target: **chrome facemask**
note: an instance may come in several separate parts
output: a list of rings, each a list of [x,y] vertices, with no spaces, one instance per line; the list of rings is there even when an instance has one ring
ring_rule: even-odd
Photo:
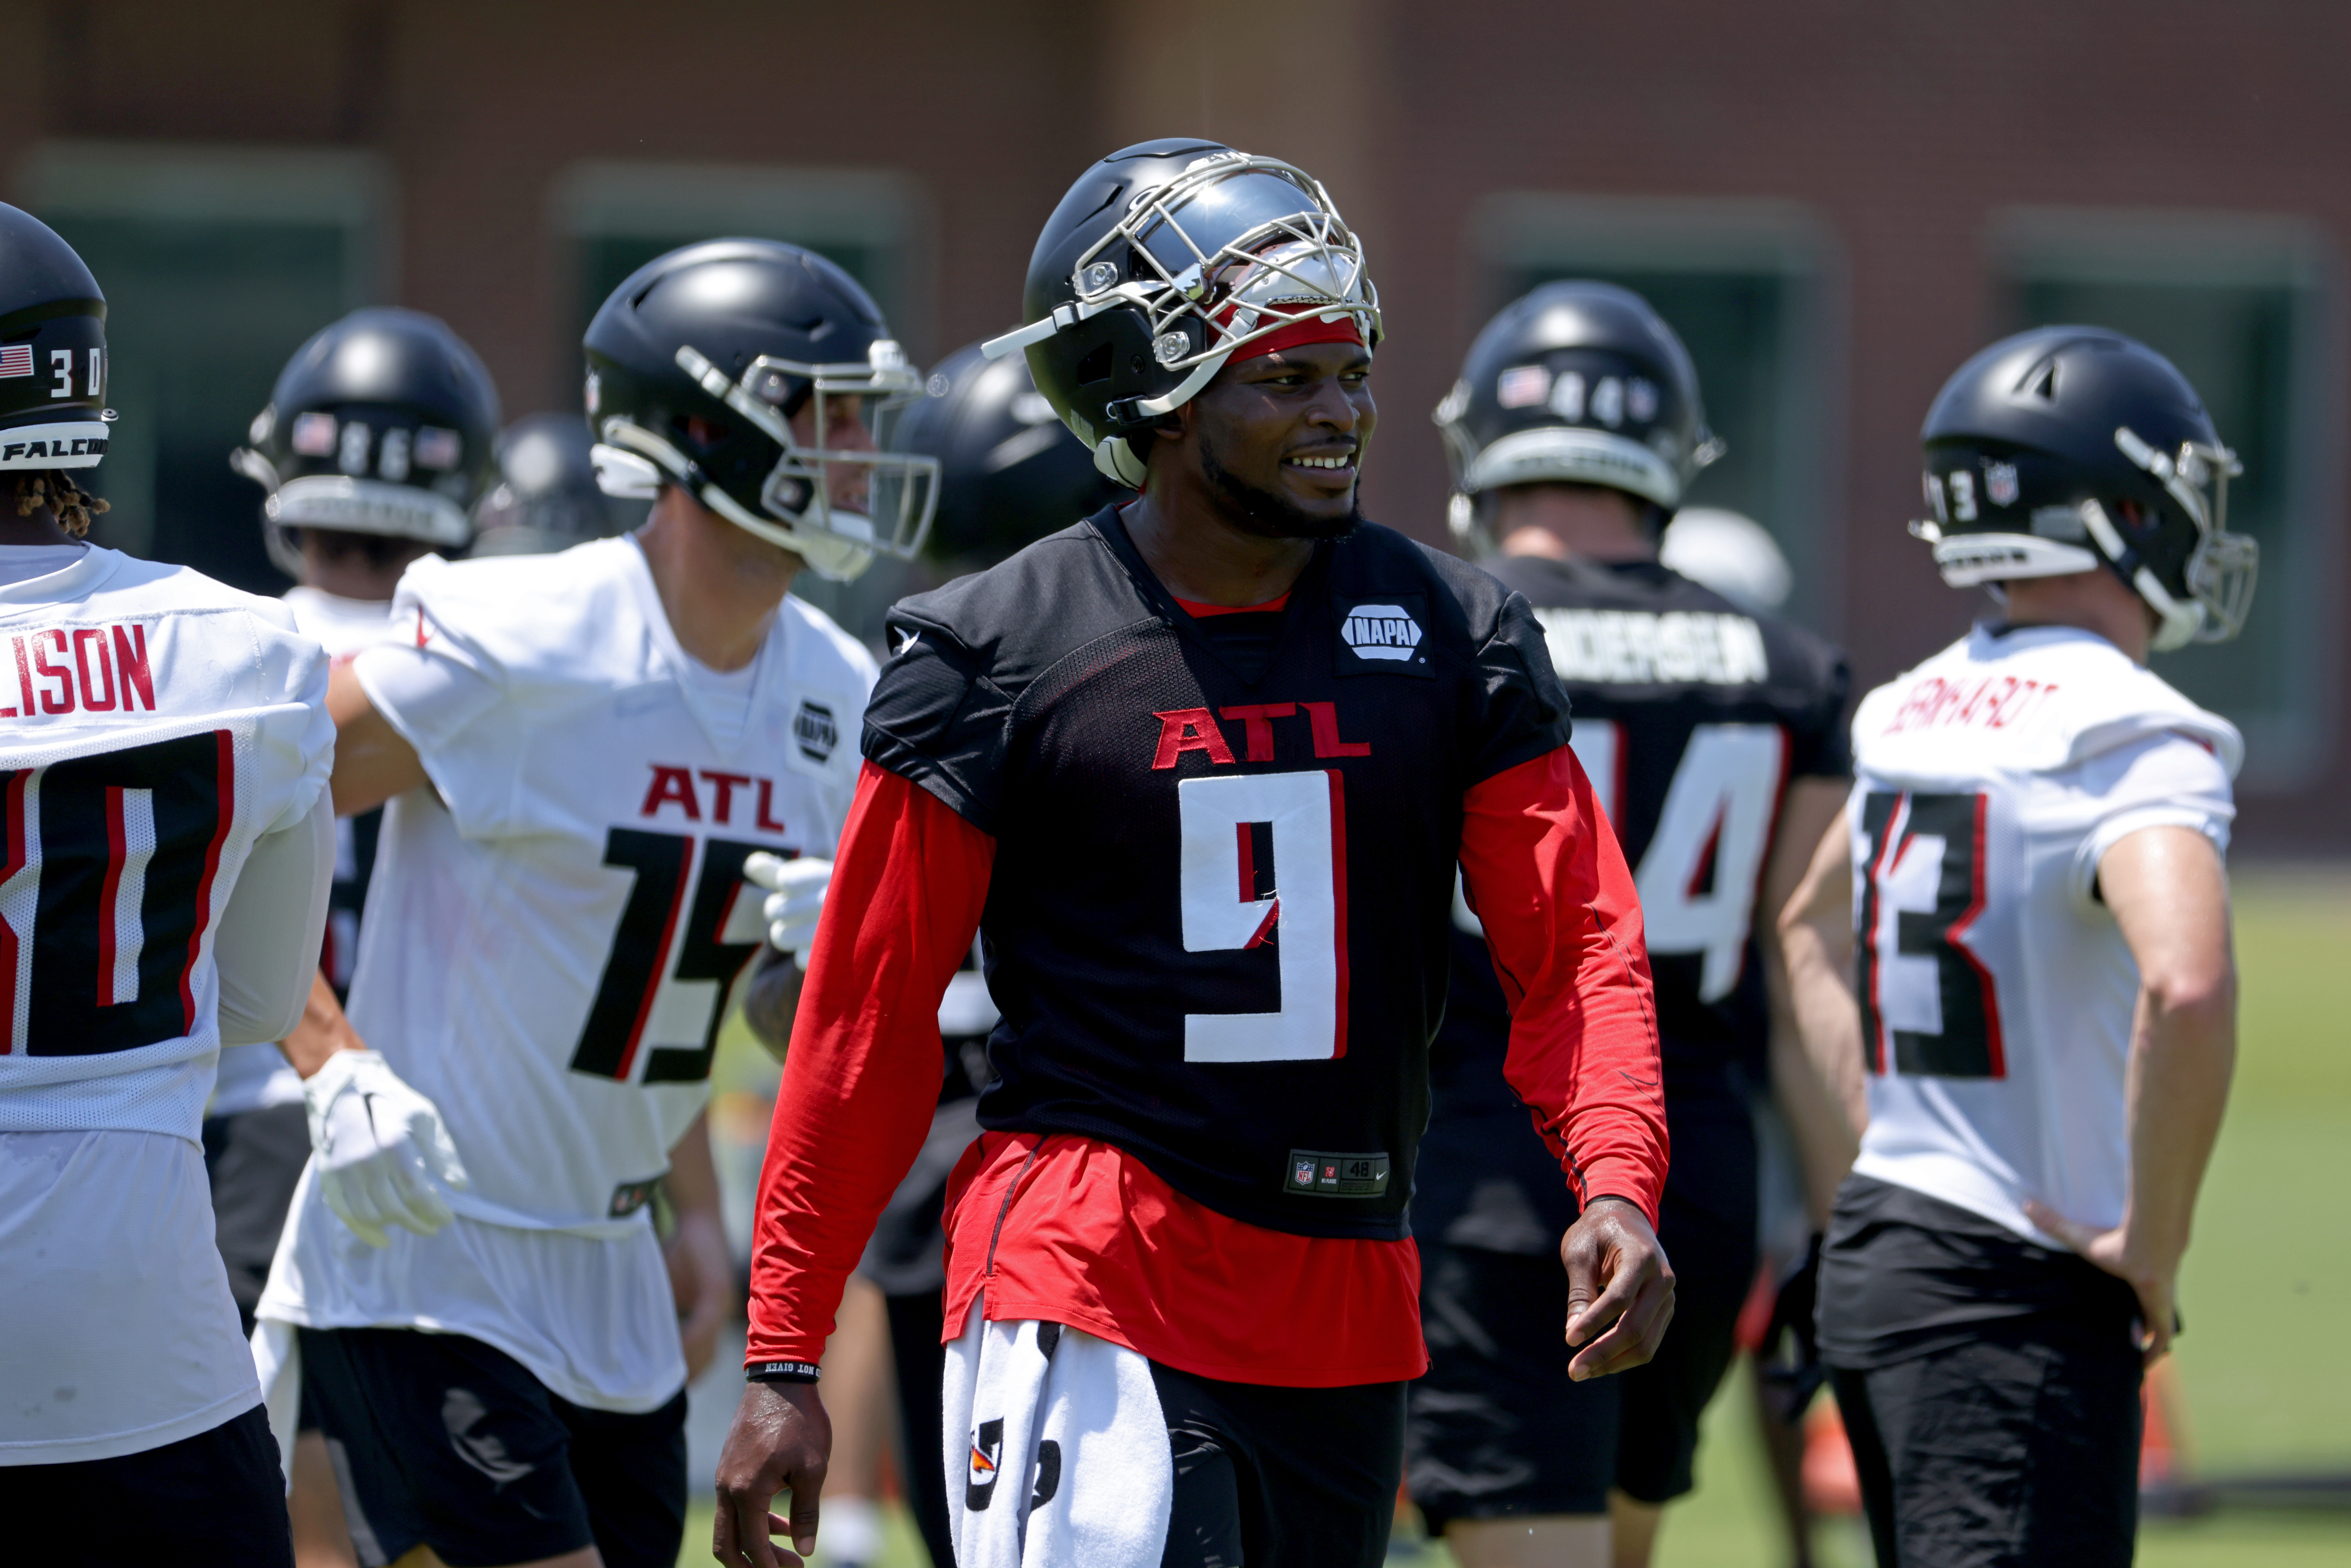
[[[898,417],[921,393],[921,380],[894,341],[874,341],[865,362],[811,364],[759,355],[735,381],[691,345],[679,348],[675,361],[707,393],[777,444],[781,452],[761,489],[758,514],[727,494],[664,437],[618,417],[604,421],[594,456],[600,485],[609,495],[636,496],[649,493],[658,476],[645,469],[664,470],[707,507],[756,535],[800,555],[821,578],[847,581],[862,573],[877,553],[912,559],[923,546],[937,503],[939,463],[932,456],[883,449],[850,452],[823,445],[831,399],[861,398],[878,447],[886,447]],[[799,382],[807,383],[819,440],[812,445],[798,441],[781,407]],[[862,480],[866,507],[861,512],[831,501],[832,481],[837,469]]]
[[[1080,257],[1071,277],[1077,298],[1038,321],[984,345],[989,359],[1000,357],[1114,307],[1140,308],[1149,322],[1153,356],[1164,369],[1186,372],[1181,382],[1162,397],[1135,400],[1138,415],[1164,415],[1191,399],[1241,346],[1304,320],[1353,315],[1367,345],[1381,330],[1381,313],[1359,242],[1318,180],[1288,162],[1227,151],[1198,159],[1172,182],[1137,193],[1122,220]],[[1122,246],[1149,271],[1146,277],[1123,279],[1121,266],[1103,255]]]
[[[2257,581],[2259,546],[2252,537],[2226,531],[2227,480],[2243,471],[2240,458],[2224,445],[2183,441],[2176,454],[2159,452],[2126,426],[2116,429],[2115,444],[2137,465],[2157,479],[2196,523],[2200,538],[2183,572],[2192,604],[2179,604],[2143,569],[2137,585],[2164,621],[2154,645],[2164,652],[2191,643],[2219,643],[2238,636],[2248,615]]]

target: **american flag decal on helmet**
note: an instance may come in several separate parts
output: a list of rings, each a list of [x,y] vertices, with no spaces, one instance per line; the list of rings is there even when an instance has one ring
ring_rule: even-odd
[[[0,347],[0,378],[29,377],[34,374],[33,351],[31,343],[21,343]]]

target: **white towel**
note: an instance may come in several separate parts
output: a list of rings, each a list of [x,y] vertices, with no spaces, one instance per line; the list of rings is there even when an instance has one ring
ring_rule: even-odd
[[[1155,1568],[1162,1562],[1173,1500],[1174,1470],[1167,1431],[1148,1361],[1134,1352],[1077,1330],[1035,1321],[986,1322],[976,1301],[963,1333],[945,1352],[943,1440],[958,1568]]]

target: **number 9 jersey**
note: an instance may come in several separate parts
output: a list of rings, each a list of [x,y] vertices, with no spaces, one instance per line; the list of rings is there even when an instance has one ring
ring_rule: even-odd
[[[2045,1246],[2064,1245],[2032,1227],[2022,1207],[2032,1197],[2096,1229],[2121,1223],[2128,1183],[2125,1082],[2139,973],[2116,921],[2099,900],[2095,880],[2103,853],[2126,835],[2151,826],[2189,826],[2225,851],[2234,813],[2231,783],[2243,754],[2238,733],[2095,634],[2070,628],[1978,629],[1968,637],[1867,695],[1853,721],[1857,780],[1851,804],[1857,976],[1871,1117],[1855,1171],[1976,1212]]]

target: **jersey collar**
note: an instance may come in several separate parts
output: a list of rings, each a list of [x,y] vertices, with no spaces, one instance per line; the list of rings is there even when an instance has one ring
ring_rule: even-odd
[[[112,575],[128,558],[104,547],[89,545],[77,560],[61,570],[0,588],[0,618],[7,618],[24,611],[45,608],[77,600],[93,591]]]
[[[1281,624],[1264,669],[1252,675],[1234,665],[1224,648],[1209,636],[1151,570],[1123,527],[1119,504],[1113,502],[1086,520],[1126,572],[1146,606],[1173,631],[1249,686],[1256,686],[1279,665],[1301,621],[1301,603],[1322,591],[1332,554],[1332,540],[1318,540],[1311,561],[1287,592]]]

